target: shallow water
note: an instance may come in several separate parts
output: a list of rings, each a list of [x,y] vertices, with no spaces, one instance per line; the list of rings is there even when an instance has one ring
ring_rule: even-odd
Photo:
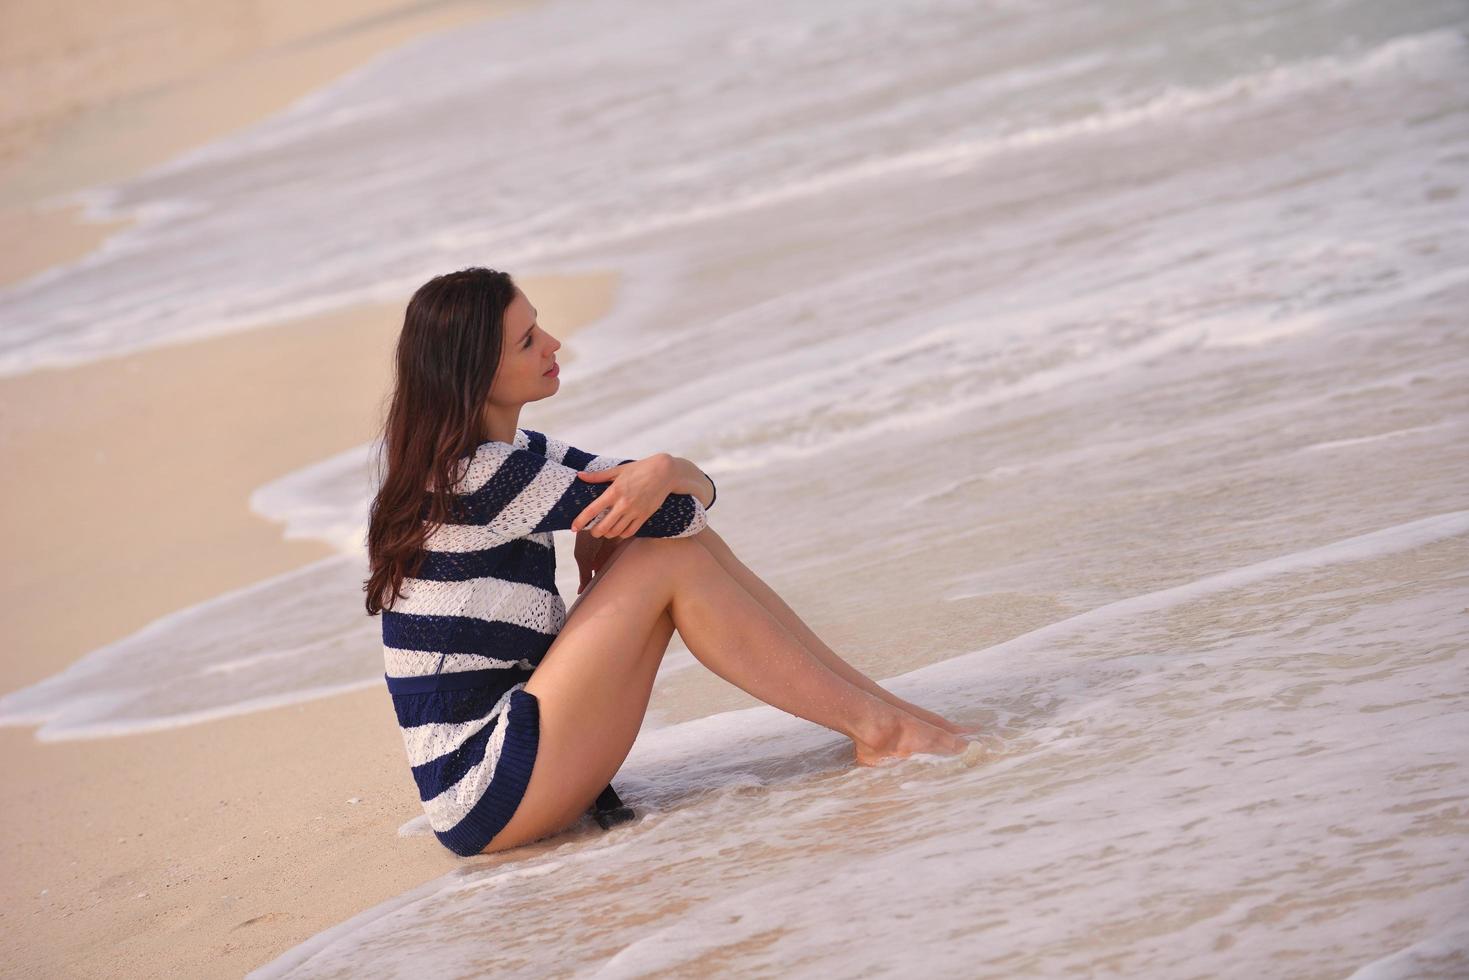
[[[1469,15],[1460,3],[1153,4],[830,4],[640,8],[556,4],[404,47],[247,132],[93,197],[110,208],[154,215],[101,256],[0,293],[0,362],[14,370],[225,328],[317,304],[403,294],[428,275],[475,262],[528,273],[617,266],[629,284],[613,316],[576,334],[559,393],[521,418],[588,450],[632,456],[663,449],[698,460],[720,483],[712,524],[837,650],[912,701],[988,728],[983,756],[855,770],[839,736],[762,705],[706,672],[675,638],[643,733],[615,783],[642,818],[604,833],[594,825],[463,869],[338,927],[259,971],[260,976],[554,971],[611,976],[720,971],[818,975],[923,970],[949,976],[1458,976],[1469,972],[1465,767],[1469,746],[1469,337],[1462,314],[1469,299]],[[381,681],[375,621],[360,616],[361,533],[370,482],[366,447],[260,489],[252,504],[289,530],[337,542],[343,556],[160,622],[33,688],[0,699],[0,720],[46,720],[41,737],[103,736]],[[575,595],[575,564],[562,541],[560,591]],[[415,799],[402,800],[406,833],[424,832]],[[272,625],[225,646],[244,620]]]
[[[896,972],[916,962],[937,975],[1001,976],[1107,972],[1157,976],[1344,975],[1370,952],[1453,927],[1463,905],[1466,827],[1459,784],[1469,726],[1465,691],[1445,689],[1445,678],[1462,673],[1467,510],[1386,529],[1101,606],[1006,642],[903,675],[890,685],[903,695],[988,724],[970,759],[926,757],[867,770],[849,767],[848,754],[820,731],[765,706],[693,720],[637,743],[620,779],[646,816],[605,835],[593,826],[512,855],[468,861],[463,869],[320,936],[257,975],[349,976],[370,962],[376,975],[558,972],[612,977],[719,969],[814,976]],[[1447,573],[1434,587],[1391,580],[1391,566],[1408,556]]]

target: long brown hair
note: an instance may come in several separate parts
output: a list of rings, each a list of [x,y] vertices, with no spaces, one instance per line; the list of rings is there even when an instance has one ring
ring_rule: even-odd
[[[481,267],[472,267],[434,277],[417,289],[407,305],[395,357],[395,379],[380,446],[379,489],[371,505],[367,541],[370,575],[364,586],[367,614],[375,615],[398,600],[404,577],[416,574],[425,556],[423,545],[428,534],[451,516],[452,488],[460,476],[459,463],[480,444],[483,412],[500,359],[505,312],[518,288],[508,273]]]

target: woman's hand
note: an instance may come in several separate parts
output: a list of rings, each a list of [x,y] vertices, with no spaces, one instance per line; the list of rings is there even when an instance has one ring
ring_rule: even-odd
[[[571,529],[579,534],[584,530],[595,538],[620,538],[633,536],[646,520],[660,507],[675,485],[674,460],[669,453],[659,453],[649,457],[598,471],[580,471],[577,477],[588,482],[602,482],[615,481],[599,498],[591,503],[571,524]]]
[[[590,531],[577,532],[574,554],[579,568],[580,580],[577,590],[578,595],[582,593],[595,574],[599,574],[602,568],[621,542],[615,539],[601,539],[594,537]]]

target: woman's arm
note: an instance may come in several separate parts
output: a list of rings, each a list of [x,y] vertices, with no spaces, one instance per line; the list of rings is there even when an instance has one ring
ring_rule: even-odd
[[[534,430],[524,429],[530,448],[554,460],[582,471],[597,471],[636,461],[631,459],[596,454],[575,447],[558,438]],[[707,510],[717,497],[717,487],[712,479],[688,459],[661,453],[654,455],[668,456],[673,463],[671,493],[687,493],[695,497]]]
[[[465,473],[459,492],[461,519],[453,525],[438,529],[456,542],[439,550],[472,550],[483,537],[502,543],[533,533],[558,530],[581,530],[581,519],[588,514],[600,519],[613,502],[600,502],[618,474],[637,474],[632,483],[646,500],[649,482],[662,485],[667,479],[668,461],[628,461],[615,475],[603,470],[588,474],[530,450],[499,443],[486,443],[478,449]],[[700,500],[692,495],[667,493],[642,520],[634,534],[644,537],[685,537],[698,533],[707,524]],[[613,495],[622,498],[622,490]]]
[[[671,492],[691,494],[707,509],[711,507],[717,494],[717,488],[711,478],[689,459],[682,457],[672,457],[674,480]]]

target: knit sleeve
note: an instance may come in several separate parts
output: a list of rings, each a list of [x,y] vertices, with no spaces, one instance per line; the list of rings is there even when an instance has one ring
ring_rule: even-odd
[[[577,473],[592,466],[575,467],[530,449],[515,448],[502,442],[484,445],[465,474],[459,493],[464,511],[459,522],[484,525],[493,537],[507,541],[544,531],[567,530],[584,509],[612,485],[581,480]],[[657,509],[634,532],[637,537],[684,537],[694,535],[708,526],[705,508],[692,494],[669,494]],[[598,469],[633,461],[611,457],[588,457],[605,461]]]
[[[570,445],[558,438],[530,430],[525,430],[532,447],[545,446],[544,455],[553,460],[558,461],[581,471],[599,471],[637,460],[594,454]],[[712,508],[717,498],[717,483],[709,476],[713,492],[710,503],[703,506],[706,511]]]
[[[525,430],[532,449],[541,444],[547,458],[581,471],[599,471],[637,460],[592,453],[570,445],[561,439],[529,430]]]

